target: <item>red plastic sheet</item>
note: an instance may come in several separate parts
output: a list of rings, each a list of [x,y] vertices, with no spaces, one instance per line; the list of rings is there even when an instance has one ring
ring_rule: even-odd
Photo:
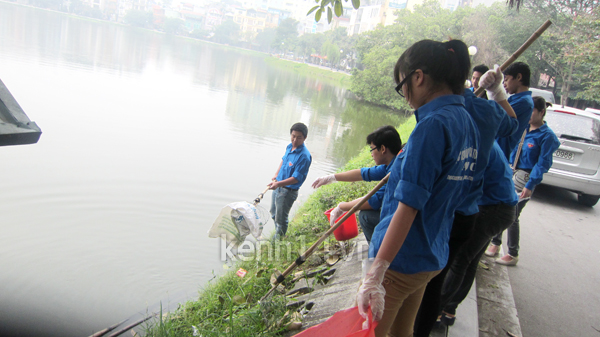
[[[378,322],[373,322],[370,308],[368,314],[368,318],[370,323],[368,329],[362,329],[362,324],[365,321],[358,311],[358,307],[354,307],[346,310],[340,311],[336,313],[326,321],[316,326],[310,328],[298,334],[294,335],[294,337],[316,337],[320,336],[329,337],[375,337],[374,330]]]

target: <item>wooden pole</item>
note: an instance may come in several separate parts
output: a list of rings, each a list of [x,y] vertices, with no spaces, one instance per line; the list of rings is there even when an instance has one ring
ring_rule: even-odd
[[[533,42],[537,40],[537,38],[541,36],[545,31],[552,23],[549,19],[539,28],[534,32],[528,40],[503,63],[500,68],[502,72],[519,57],[524,51],[528,49]],[[479,97],[484,93],[485,89],[481,87],[479,87],[474,94]]]
[[[379,183],[352,208],[325,233],[294,262],[279,276],[277,280],[270,290],[261,298],[259,302],[262,301],[269,296],[284,279],[287,276],[298,266],[302,264],[320,245],[329,236],[345,221],[353,214],[370,198],[384,185],[387,183],[390,174],[388,173]]]
[[[269,187],[267,187],[263,192],[258,195],[258,196],[254,201],[254,206],[258,205],[266,193],[269,189]]]

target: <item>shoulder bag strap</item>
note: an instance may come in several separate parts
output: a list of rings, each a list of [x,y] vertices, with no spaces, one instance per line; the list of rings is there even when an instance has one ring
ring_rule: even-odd
[[[517,169],[517,165],[522,149],[522,145],[523,147],[525,137],[529,128],[528,126],[524,131],[520,140],[518,147],[512,167],[514,173]]]

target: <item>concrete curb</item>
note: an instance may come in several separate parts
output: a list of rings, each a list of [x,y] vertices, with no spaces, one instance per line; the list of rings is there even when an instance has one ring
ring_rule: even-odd
[[[520,337],[522,336],[514,300],[506,266],[494,264],[493,259],[484,256],[482,260],[489,266],[489,270],[478,269],[476,281],[467,298],[457,309],[457,320],[453,326],[432,331],[431,337],[475,337],[510,336],[507,332]],[[303,305],[311,308],[303,319],[302,330],[324,322],[336,312],[355,306],[356,293],[362,274],[362,258],[367,256],[367,244],[362,234],[351,243],[356,247],[347,257],[334,266],[337,270],[325,286],[308,294],[298,297],[296,301],[304,301]],[[292,336],[300,332],[296,331],[285,336]]]
[[[490,268],[486,270],[479,269],[477,275],[477,282],[479,286],[477,288],[480,333],[479,337],[506,336],[522,336],[521,328],[508,273],[508,267],[494,263],[495,258],[491,258],[484,255],[481,260],[484,263]],[[502,248],[499,256],[503,255]]]

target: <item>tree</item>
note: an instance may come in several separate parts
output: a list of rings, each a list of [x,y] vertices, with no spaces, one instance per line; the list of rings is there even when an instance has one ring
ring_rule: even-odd
[[[576,66],[586,69],[586,73],[581,78],[581,82],[583,89],[575,97],[594,101],[600,103],[600,9],[597,8],[589,14],[579,16],[575,21],[574,24],[578,31],[583,32],[579,37],[583,42],[576,47],[573,54],[570,58]]]
[[[326,13],[327,17],[328,23],[331,23],[334,14],[338,17],[343,16],[343,6],[341,0],[315,0],[319,4],[310,9],[307,16],[316,11],[315,16],[316,21],[319,22],[322,15]],[[506,0],[507,5],[511,8],[516,7],[517,11],[523,3],[525,0]],[[359,9],[360,5],[360,0],[352,0],[352,5],[354,9]],[[596,0],[589,0],[589,2],[593,2]],[[348,3],[348,0],[344,0],[344,2]]]
[[[216,27],[212,39],[217,42],[221,43],[230,44],[237,42],[239,36],[240,30],[239,26],[231,20],[226,20],[222,22],[222,24]]]
[[[270,52],[276,36],[276,28],[267,28],[263,31],[258,33],[254,39],[255,43],[259,46],[259,50],[266,52]]]
[[[184,23],[184,21],[180,19],[176,18],[166,18],[164,22],[164,29],[165,33],[170,34],[177,34],[183,31]]]
[[[152,23],[153,19],[153,15],[151,12],[147,12],[139,10],[129,10],[124,17],[124,21],[128,24],[139,27],[146,28],[150,27]]]
[[[297,29],[298,21],[291,18],[285,18],[276,29],[276,33],[275,38],[272,44],[272,48],[282,50],[282,51],[289,50],[293,50],[295,45],[297,44],[297,40],[298,34]]]

